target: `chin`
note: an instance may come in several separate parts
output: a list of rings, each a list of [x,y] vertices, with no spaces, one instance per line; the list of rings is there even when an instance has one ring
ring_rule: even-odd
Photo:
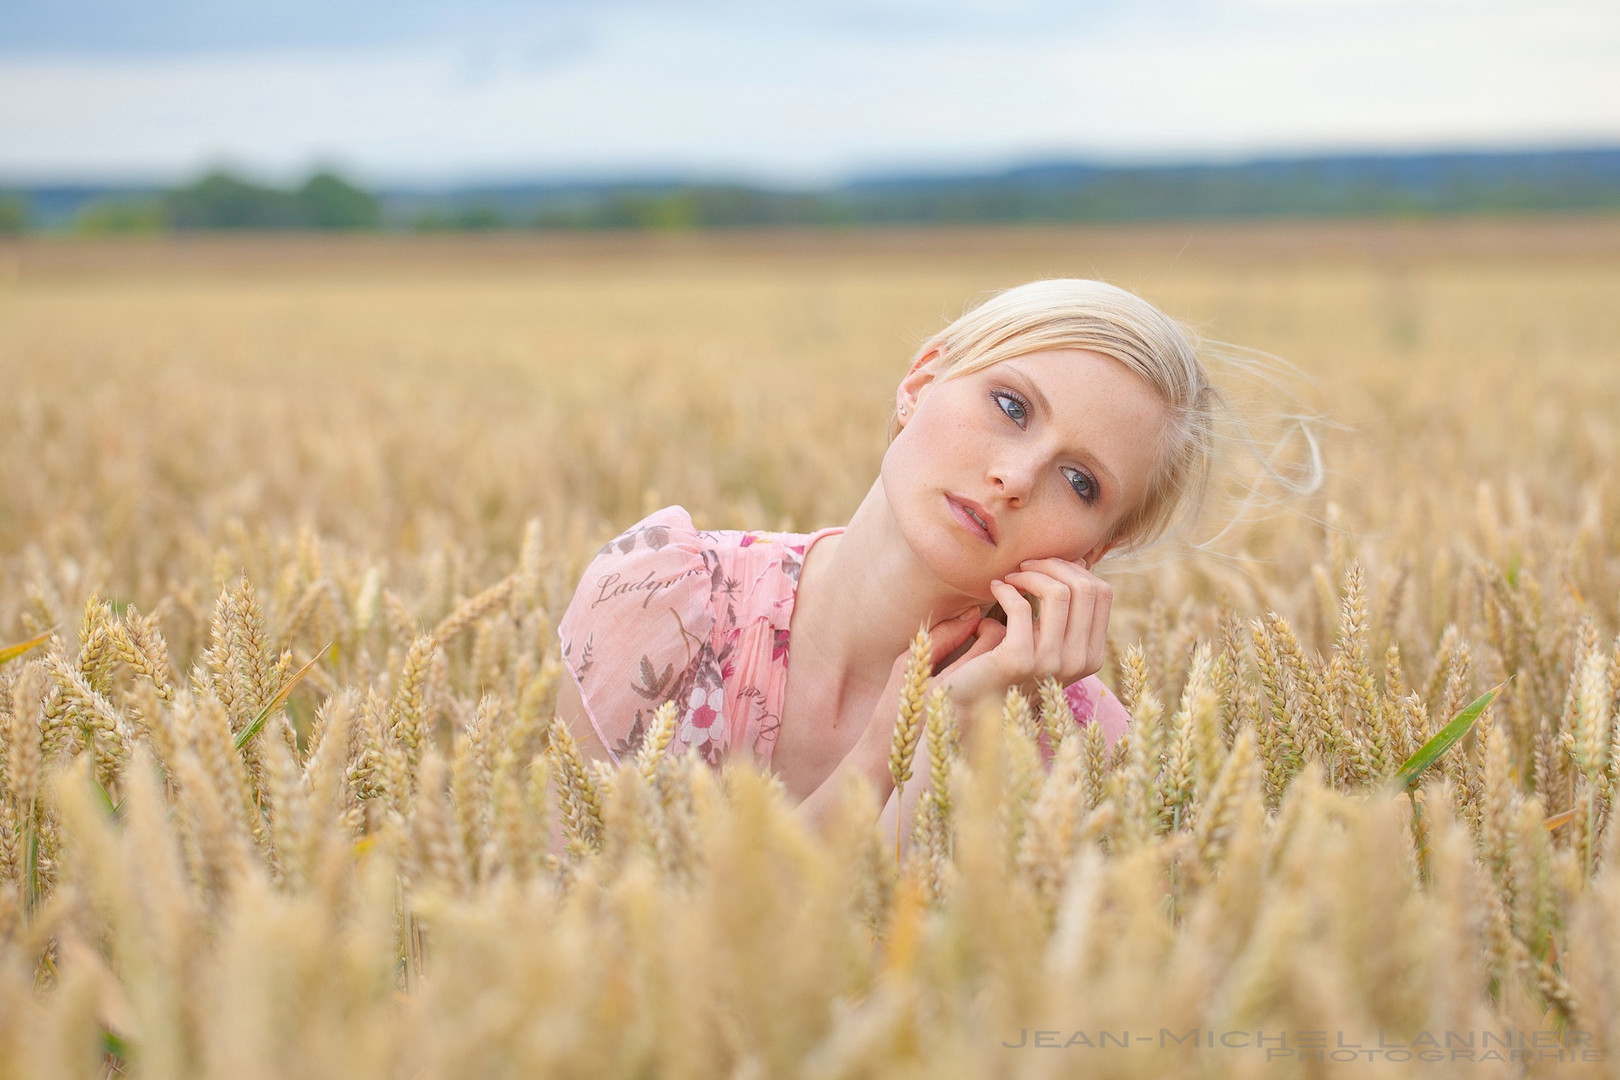
[[[999,558],[988,547],[975,559],[973,548],[960,542],[948,526],[944,528],[925,520],[925,528],[907,527],[907,522],[901,521],[901,531],[913,553],[934,578],[947,588],[979,604],[995,602],[988,583],[1011,569],[1001,570],[986,563]]]

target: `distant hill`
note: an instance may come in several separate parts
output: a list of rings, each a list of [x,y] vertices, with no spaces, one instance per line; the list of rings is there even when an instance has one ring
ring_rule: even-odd
[[[679,229],[795,225],[1064,222],[1106,222],[1282,216],[1490,214],[1620,210],[1620,147],[1563,150],[1420,153],[1276,158],[1226,164],[1120,166],[1058,160],[989,172],[873,175],[822,188],[794,190],[680,179],[536,182],[437,189],[387,188],[367,193],[329,174],[319,174],[300,188],[282,191],[216,173],[178,190],[64,185],[10,190],[10,220],[36,228],[117,231],[139,228],[332,228],[461,229],[528,227],[570,229]]]
[[[1242,163],[1144,167],[1102,167],[1070,162],[1036,164],[980,176],[899,176],[855,181],[841,190],[873,220],[1127,220],[1284,215],[1504,212],[1620,208],[1620,148],[1537,152],[1437,153],[1265,159]]]

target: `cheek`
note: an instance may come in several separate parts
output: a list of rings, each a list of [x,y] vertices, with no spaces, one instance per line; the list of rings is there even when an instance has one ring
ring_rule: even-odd
[[[1069,561],[1077,561],[1105,538],[1103,524],[1094,520],[1076,521],[1074,517],[1068,516],[1061,520],[1048,520],[1030,530],[1025,547],[1027,553],[1020,553],[1020,559],[1046,557],[1054,557]]]
[[[935,425],[927,415],[915,416],[898,434],[885,451],[881,469],[886,484],[914,484],[926,477],[931,469],[936,469],[949,451],[948,440],[941,439]]]
[[[919,477],[918,446],[907,428],[901,431],[887,448],[880,464],[880,477],[890,502],[896,504],[905,502],[908,494],[917,484]]]

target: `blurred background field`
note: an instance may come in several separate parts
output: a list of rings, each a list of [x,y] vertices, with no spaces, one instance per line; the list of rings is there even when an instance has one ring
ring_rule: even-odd
[[[1281,605],[1322,553],[1328,503],[1337,504],[1342,544],[1384,569],[1410,562],[1415,588],[1426,589],[1437,542],[1460,557],[1479,545],[1481,497],[1522,526],[1611,536],[1617,512],[1608,486],[1620,405],[1613,360],[1620,338],[1620,220],[1600,218],[1419,222],[1357,221],[1125,227],[463,237],[221,237],[112,241],[26,240],[0,245],[0,375],[7,389],[0,426],[6,459],[0,630],[18,637],[30,580],[53,580],[70,608],[94,587],[113,598],[141,599],[216,584],[197,579],[216,545],[247,535],[263,546],[306,527],[402,574],[430,555],[476,578],[512,560],[526,519],[543,521],[561,590],[583,553],[657,504],[682,502],[707,526],[809,529],[845,520],[876,473],[892,386],[920,340],[986,292],[1042,276],[1096,276],[1139,291],[1211,339],[1277,355],[1303,371],[1302,404],[1317,410],[1328,481],[1319,496],[1290,502],[1220,541],[1219,554],[1120,576],[1122,629],[1153,600],[1220,586],[1246,607]],[[1615,591],[1590,597],[1612,619]]]

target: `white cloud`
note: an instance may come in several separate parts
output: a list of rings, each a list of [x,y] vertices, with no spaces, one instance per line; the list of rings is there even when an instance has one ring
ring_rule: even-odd
[[[857,168],[1004,161],[1036,153],[1139,158],[1430,144],[1546,143],[1620,139],[1620,8],[1570,0],[1527,5],[1439,0],[1395,5],[1382,0],[1249,0],[1221,7],[1109,9],[1092,20],[1053,16],[1045,33],[1040,4],[968,4],[916,35],[895,32],[904,19],[930,16],[894,0],[876,12],[851,6],[792,16],[733,6],[600,8],[594,16],[499,40],[192,53],[174,56],[46,56],[0,59],[0,175],[182,174],[219,159],[289,175],[318,160],[339,162],[372,179],[689,170],[819,181]]]

